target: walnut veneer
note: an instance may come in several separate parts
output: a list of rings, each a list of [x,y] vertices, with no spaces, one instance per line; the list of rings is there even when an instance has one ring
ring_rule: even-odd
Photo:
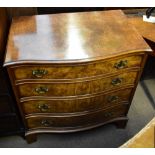
[[[127,120],[127,114],[139,79],[145,63],[148,52],[152,51],[135,29],[128,21],[122,11],[119,10],[115,11],[86,12],[82,13],[70,13],[50,15],[42,15],[27,17],[22,17],[14,18],[10,31],[4,65],[7,69],[12,83],[12,85],[20,111],[23,117],[23,120],[27,129],[25,134],[28,142],[36,140],[36,133],[55,132],[72,132],[84,130],[99,126],[107,123],[114,122],[119,127],[125,127]]]

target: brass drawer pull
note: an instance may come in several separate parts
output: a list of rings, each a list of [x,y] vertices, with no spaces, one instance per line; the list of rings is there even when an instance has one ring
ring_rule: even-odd
[[[37,69],[38,70],[33,70],[32,73],[32,75],[38,78],[40,78],[47,74],[49,72],[47,70],[43,70]]]
[[[126,67],[127,67],[128,61],[126,60],[120,60],[119,62],[115,63],[114,67],[118,69],[122,69]]]
[[[111,84],[115,86],[116,85],[120,85],[123,79],[121,78],[114,78],[113,80],[112,78]]]
[[[119,97],[117,96],[109,96],[108,98],[108,102],[112,102],[117,101]]]
[[[50,109],[49,105],[45,104],[40,104],[39,103],[38,108],[41,112],[45,112],[49,110]]]
[[[44,93],[48,92],[48,88],[44,87],[39,87],[34,90],[39,94],[46,94]]]
[[[50,121],[46,120],[42,120],[41,122],[41,126],[42,125],[46,127],[48,127],[52,125],[53,123]]]
[[[109,117],[113,116],[113,113],[112,112],[108,112],[104,114],[105,117]]]

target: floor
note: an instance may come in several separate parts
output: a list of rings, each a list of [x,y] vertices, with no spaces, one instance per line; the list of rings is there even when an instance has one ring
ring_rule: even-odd
[[[114,125],[110,124],[100,127],[96,128],[92,130],[75,133],[65,134],[42,134],[38,135],[38,138],[37,142],[31,144],[27,144],[25,140],[21,137],[19,136],[15,136],[1,137],[0,140],[0,148],[46,148],[100,148],[117,148],[133,136],[145,126],[155,115],[155,79],[149,79],[151,80],[146,80],[140,83],[139,84],[133,99],[132,106],[131,106],[128,114],[129,120],[129,121],[125,129],[117,129]]]

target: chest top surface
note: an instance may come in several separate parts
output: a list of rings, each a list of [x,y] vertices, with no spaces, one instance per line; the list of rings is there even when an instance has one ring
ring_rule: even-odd
[[[114,10],[112,11],[106,11],[74,13],[70,13],[47,15],[43,15],[29,16],[14,18],[10,29],[5,60],[5,66],[11,63],[28,62],[44,62],[42,61],[51,62],[73,62],[73,61],[77,62],[85,60],[85,61],[95,59],[105,58],[117,55],[124,54],[131,52],[147,51],[151,51],[148,45],[144,42],[143,38],[139,35],[135,28],[128,22],[127,18],[122,11],[118,10]]]

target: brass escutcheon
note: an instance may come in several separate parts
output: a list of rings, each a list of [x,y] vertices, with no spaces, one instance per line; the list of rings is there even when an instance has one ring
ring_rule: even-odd
[[[119,62],[115,63],[114,67],[118,69],[122,69],[126,67],[127,67],[128,61],[126,60],[120,60]]]
[[[42,87],[35,88],[35,91],[39,94],[46,94],[44,93],[48,92],[48,88],[44,87],[40,86]]]
[[[119,78],[116,78],[112,79],[111,84],[115,86],[116,85],[120,85],[123,79],[118,77]]]
[[[47,120],[43,120],[41,121],[41,125],[42,125],[46,127],[48,127],[52,125],[52,124],[51,120],[50,122]]]
[[[117,101],[119,97],[117,96],[109,96],[108,98],[108,102],[112,102]]]
[[[50,106],[44,103],[41,104],[41,102],[38,106],[38,108],[41,112],[45,112],[49,110],[50,107],[48,107]]]
[[[40,78],[47,74],[48,72],[49,71],[42,69],[43,70],[40,69],[36,69],[38,70],[33,70],[32,73],[32,75],[38,78]]]

